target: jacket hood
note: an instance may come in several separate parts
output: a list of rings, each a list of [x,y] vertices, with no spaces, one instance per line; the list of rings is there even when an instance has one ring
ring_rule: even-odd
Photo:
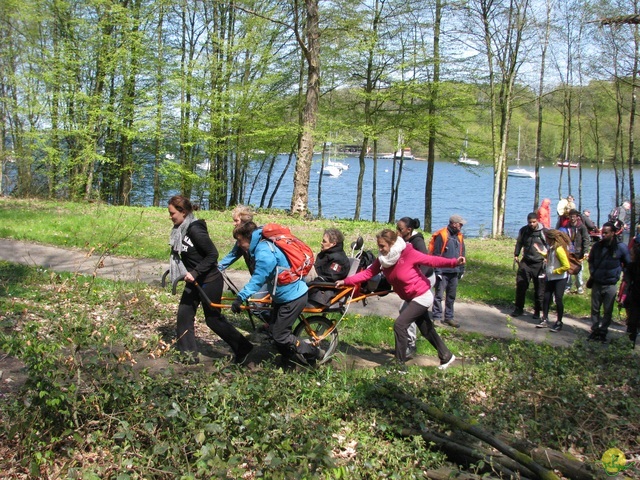
[[[258,228],[252,232],[252,235],[249,248],[249,252],[253,257],[255,254],[255,250],[262,238],[262,228],[260,227]]]
[[[544,229],[544,225],[543,227],[542,223],[538,222],[537,227],[533,230],[536,231],[540,231]]]

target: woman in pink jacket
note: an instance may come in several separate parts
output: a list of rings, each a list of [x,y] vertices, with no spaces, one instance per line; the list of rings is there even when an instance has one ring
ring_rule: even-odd
[[[391,229],[384,229],[377,236],[377,243],[379,251],[379,256],[370,267],[359,273],[336,282],[336,286],[353,285],[367,281],[381,271],[394,290],[404,302],[394,325],[395,345],[395,359],[400,364],[405,364],[406,358],[408,337],[407,330],[410,325],[415,322],[423,335],[437,350],[440,361],[439,369],[445,369],[451,365],[455,359],[435,330],[434,326],[428,315],[428,310],[434,301],[430,283],[419,269],[422,265],[447,268],[465,264],[465,257],[451,259],[424,254],[414,249],[412,245],[408,244]]]

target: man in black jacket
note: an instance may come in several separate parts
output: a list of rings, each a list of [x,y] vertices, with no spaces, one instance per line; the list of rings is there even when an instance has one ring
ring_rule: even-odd
[[[606,222],[602,228],[602,239],[594,245],[589,256],[589,262],[591,297],[591,318],[592,322],[590,340],[605,342],[609,325],[611,324],[614,305],[617,292],[617,286],[622,270],[630,264],[631,260],[628,248],[625,244],[619,241],[616,235],[616,226],[611,222]],[[602,308],[602,314],[599,313]]]
[[[529,284],[533,281],[534,291],[534,312],[533,319],[539,319],[544,295],[544,258],[535,247],[536,244],[542,252],[547,249],[545,237],[546,229],[538,222],[536,212],[531,212],[527,217],[528,224],[520,229],[517,240],[514,253],[514,262],[519,264],[516,279],[516,288],[515,307],[510,316],[517,317],[523,314],[526,294]],[[521,251],[522,255],[521,261],[519,257]]]
[[[569,213],[569,224],[566,228],[571,242],[569,246],[569,251],[573,252],[579,260],[583,260],[587,254],[590,241],[589,231],[584,223],[578,210],[573,209]],[[575,275],[578,294],[584,294],[583,270],[581,269],[577,275]],[[566,286],[565,293],[569,293],[571,289],[573,276],[570,275]]]

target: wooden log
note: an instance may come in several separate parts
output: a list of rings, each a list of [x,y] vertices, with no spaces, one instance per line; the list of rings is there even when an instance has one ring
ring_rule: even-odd
[[[500,474],[500,478],[508,478],[524,480],[535,477],[535,474],[526,468],[509,458],[501,454],[497,454],[485,450],[460,444],[449,437],[425,430],[403,429],[401,434],[405,436],[411,436],[420,435],[427,441],[433,443],[450,457],[457,461],[461,461],[465,463],[476,463],[479,461],[485,462],[487,471],[492,471]]]
[[[394,398],[399,401],[414,404],[422,411],[432,418],[448,424],[477,438],[487,443],[520,464],[532,471],[536,476],[542,480],[561,480],[556,474],[536,462],[528,455],[518,451],[489,433],[454,416],[446,413],[436,407],[430,406],[415,398],[397,390],[398,386],[393,384],[393,388],[378,387],[379,393]]]
[[[604,469],[600,473],[590,465],[579,461],[559,451],[547,448],[537,447],[529,451],[533,459],[545,467],[555,469],[559,471],[565,476],[573,480],[592,480],[606,477]]]

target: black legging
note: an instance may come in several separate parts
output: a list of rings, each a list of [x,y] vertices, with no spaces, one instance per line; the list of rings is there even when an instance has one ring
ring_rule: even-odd
[[[395,344],[395,355],[397,360],[403,364],[406,360],[406,355],[408,340],[408,328],[414,321],[422,334],[437,351],[441,364],[448,362],[451,358],[452,354],[439,336],[428,313],[428,307],[422,305],[413,301],[404,304],[400,314],[397,318],[394,324]]]
[[[187,282],[182,295],[178,309],[177,318],[177,338],[176,346],[179,351],[197,353],[197,348],[195,332],[195,317],[198,306],[202,303],[207,326],[229,345],[235,354],[245,352],[251,349],[251,343],[223,316],[218,308],[212,308],[203,302],[196,287],[192,284]],[[213,280],[202,285],[203,290],[212,302],[220,303],[223,289],[223,278],[218,273]]]
[[[548,320],[548,314],[551,302],[552,295],[555,296],[555,301],[557,313],[557,321],[562,323],[564,309],[563,298],[568,278],[566,277],[558,280],[547,280],[545,285],[543,305],[543,318]]]

